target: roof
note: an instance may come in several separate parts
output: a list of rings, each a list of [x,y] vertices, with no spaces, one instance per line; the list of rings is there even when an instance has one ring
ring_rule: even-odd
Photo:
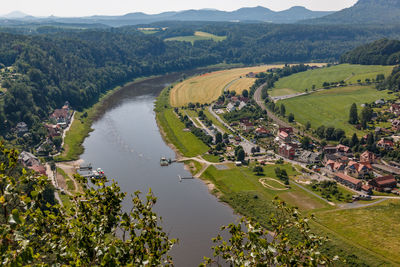
[[[262,127],[260,127],[256,129],[256,133],[263,133],[267,134],[270,132],[268,130]]]
[[[378,185],[383,186],[387,185],[388,184],[397,183],[397,181],[393,175],[387,175],[389,176],[384,176],[373,179],[373,181],[375,181]]]
[[[351,149],[347,146],[339,144],[338,146],[337,144],[337,149],[340,151],[347,152]]]
[[[369,158],[373,156],[375,156],[375,154],[367,150],[367,151],[364,152],[360,155],[363,157],[369,157]]]
[[[51,116],[53,118],[68,118],[68,110],[66,109],[56,109]]]
[[[33,170],[38,173],[42,174],[46,174],[46,168],[42,165],[34,165],[28,168],[32,170]]]
[[[361,180],[351,177],[342,173],[336,173],[335,175],[343,180],[344,180],[353,184],[356,185],[362,182],[361,181]]]
[[[287,132],[281,131],[279,134],[280,137],[287,138],[289,136]]]
[[[373,188],[369,185],[362,185],[362,190],[367,191],[371,190]]]

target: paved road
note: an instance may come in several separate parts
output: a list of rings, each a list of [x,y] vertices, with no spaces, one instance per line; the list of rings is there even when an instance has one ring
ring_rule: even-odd
[[[293,125],[286,122],[282,120],[266,108],[264,101],[261,96],[262,89],[265,84],[264,84],[257,88],[257,89],[254,94],[254,99],[256,102],[261,108],[262,109],[266,111],[269,118],[270,118],[277,124],[281,127],[289,127],[293,128],[294,132],[295,133],[299,134],[303,133],[305,135],[309,137],[313,140],[319,142],[321,142],[321,140],[307,133],[302,132],[298,129],[294,127],[293,126]]]

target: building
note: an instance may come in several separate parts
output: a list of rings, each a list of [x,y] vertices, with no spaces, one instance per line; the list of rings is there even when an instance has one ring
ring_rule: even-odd
[[[28,167],[36,165],[40,165],[40,162],[38,158],[32,154],[26,151],[24,151],[20,153],[18,160],[22,165]]]
[[[366,194],[371,195],[373,193],[372,186],[363,184],[361,190]]]
[[[284,157],[292,160],[293,158],[294,160],[295,153],[295,149],[291,146],[287,144],[281,144],[279,147],[279,152],[278,150],[279,155],[280,155]]]
[[[16,126],[16,131],[18,136],[22,136],[23,135],[29,131],[27,124],[24,122],[19,122]]]
[[[54,138],[52,137],[60,136],[61,134],[61,129],[59,125],[45,124],[45,128],[46,128],[48,133],[48,137]]]
[[[392,130],[396,132],[400,132],[400,119],[396,119],[392,120]]]
[[[392,149],[394,147],[394,143],[393,141],[388,139],[382,138],[379,142],[378,140],[377,146],[386,150],[388,149]]]
[[[279,132],[286,132],[288,135],[293,134],[293,128],[291,127],[281,127],[280,129],[279,127]]]
[[[72,114],[68,101],[67,101],[61,109],[56,109],[50,116],[51,119],[55,120],[57,124],[64,125],[68,125],[70,121]]]
[[[386,191],[390,192],[391,191],[397,186],[397,182],[394,176],[392,175],[387,175],[389,176],[384,176],[376,178],[370,181],[369,184],[370,185],[374,188],[374,190],[381,192]]]
[[[347,154],[351,153],[351,151],[350,147],[343,145],[340,144],[336,146],[337,151],[338,153]]]
[[[234,104],[232,103],[228,103],[227,107],[226,108],[227,112],[231,112],[236,110],[236,108]]]
[[[363,177],[366,175],[367,175],[373,170],[371,165],[367,163],[358,163],[354,161],[350,161],[345,169],[345,173],[348,175],[356,177]]]
[[[367,163],[375,163],[377,158],[375,154],[369,151],[366,151],[360,155],[360,162]]]
[[[35,165],[28,167],[28,168],[42,175],[46,175],[46,168],[42,165]]]
[[[244,122],[246,123],[242,123],[242,127],[245,132],[249,132],[253,130],[254,130],[254,124],[250,122]]]
[[[244,109],[242,108],[246,107],[247,104],[244,102],[242,100],[237,108],[239,110]]]
[[[264,127],[260,127],[256,129],[255,132],[257,137],[265,137],[270,135],[270,131],[264,128]]]
[[[284,131],[280,131],[279,134],[279,139],[283,142],[287,143],[291,141],[290,135],[286,132]]]
[[[319,163],[321,161],[320,158],[320,154],[305,150],[305,151],[302,152],[298,158],[299,161],[304,163],[311,164]]]
[[[400,116],[400,105],[399,103],[395,103],[393,104],[392,104],[390,108],[390,112],[396,115],[396,116]]]
[[[362,184],[361,180],[354,178],[342,173],[336,173],[334,179],[340,183],[346,186],[355,190],[361,190]]]

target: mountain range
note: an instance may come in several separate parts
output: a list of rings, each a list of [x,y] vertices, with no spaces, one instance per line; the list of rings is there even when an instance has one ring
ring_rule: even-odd
[[[260,22],[283,23],[294,23],[298,21],[322,17],[334,13],[327,11],[312,11],[300,6],[293,7],[287,10],[277,12],[261,6],[249,7],[243,8],[233,11],[225,11],[205,9],[197,10],[188,10],[176,12],[165,12],[158,14],[151,15],[139,12],[126,14],[121,16],[101,16],[79,17],[70,18],[56,17],[52,16],[44,18],[33,17],[25,14],[18,11],[2,16],[3,20],[8,19],[16,20],[25,22],[37,22],[41,23],[45,22],[74,23],[102,24],[115,27],[118,26],[145,24],[162,21],[220,21],[243,22]]]
[[[320,24],[400,24],[399,16],[400,18],[400,0],[359,0],[354,6],[342,10],[326,16],[309,20],[304,21],[305,23]]]

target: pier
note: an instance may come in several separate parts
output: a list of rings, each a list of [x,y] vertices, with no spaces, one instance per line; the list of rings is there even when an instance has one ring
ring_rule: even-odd
[[[183,177],[180,175],[178,175],[179,181],[182,182],[182,180],[186,180],[195,179],[194,177]]]

